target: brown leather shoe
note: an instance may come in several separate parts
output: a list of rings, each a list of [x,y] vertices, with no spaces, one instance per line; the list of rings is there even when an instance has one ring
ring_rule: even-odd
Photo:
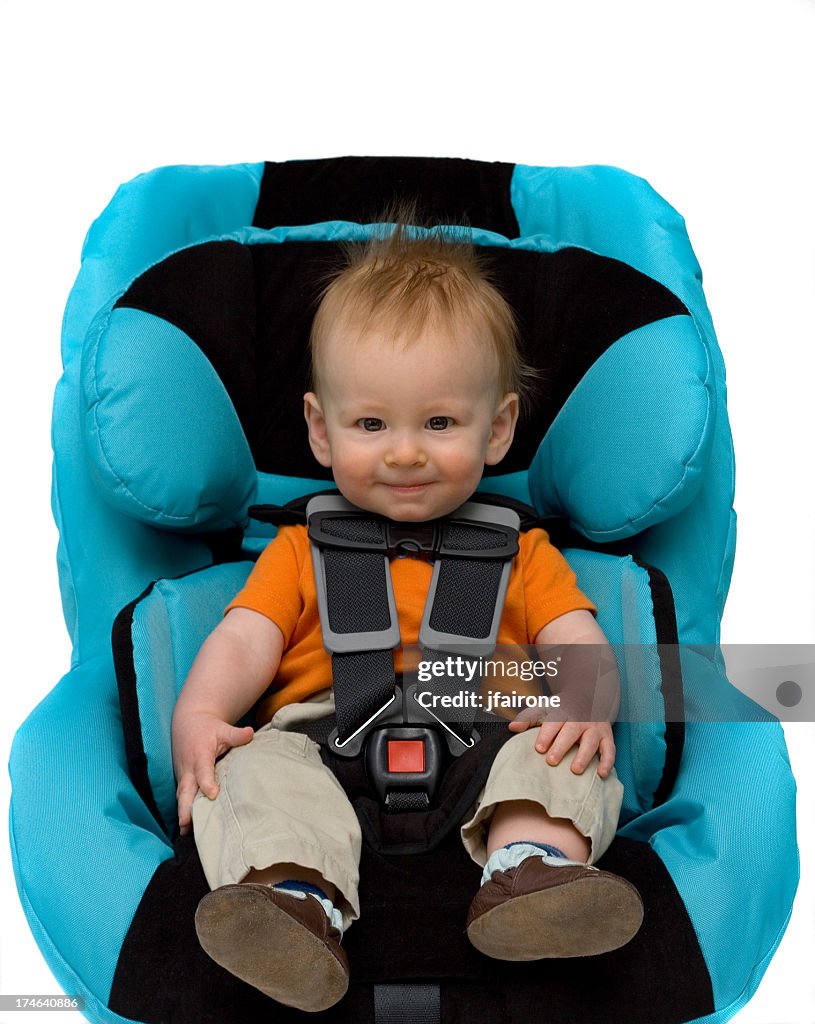
[[[467,932],[470,942],[484,954],[502,960],[525,961],[556,957],[592,956],[615,949],[632,940],[643,920],[643,905],[639,893],[632,884],[616,875],[587,865],[549,866],[540,857],[530,856],[508,871],[497,871],[478,891],[470,906],[467,919]]]
[[[339,944],[340,934],[330,923],[321,904],[311,896],[301,899],[285,891],[254,883],[240,883],[220,887],[206,895],[196,908],[195,925],[200,945],[210,957],[231,973],[281,1003],[309,1012],[324,1010],[340,1000],[348,989],[349,969],[347,955]]]

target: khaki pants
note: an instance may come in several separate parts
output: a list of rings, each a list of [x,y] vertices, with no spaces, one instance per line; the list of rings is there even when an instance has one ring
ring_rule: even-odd
[[[245,746],[233,748],[215,765],[220,793],[211,801],[199,791],[192,808],[194,835],[204,872],[211,889],[241,881],[252,868],[261,869],[280,863],[291,863],[316,870],[338,890],[336,902],[346,926],[359,916],[358,888],[361,834],[356,815],[336,777],[323,765],[317,744],[301,733],[289,731],[334,711],[333,694],[326,690],[306,702],[285,706]],[[596,756],[580,776],[570,772],[571,752],[554,768],[533,748],[538,729],[533,727],[507,741],[499,752],[467,822],[461,826],[461,840],[473,860],[482,867],[487,861],[486,840],[489,822],[498,804],[510,800],[531,800],[543,806],[551,817],[570,819],[591,844],[590,864],[598,860],[615,836],[623,789],[613,770],[607,779],[598,777]]]

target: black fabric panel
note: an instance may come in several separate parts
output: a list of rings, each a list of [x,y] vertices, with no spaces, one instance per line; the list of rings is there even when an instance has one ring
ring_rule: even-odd
[[[339,246],[325,241],[251,246],[256,284],[257,314],[256,364],[258,399],[261,414],[258,437],[252,448],[258,468],[264,471],[329,481],[333,479],[330,469],[321,466],[310,451],[303,411],[303,395],[309,388],[310,368],[308,342],[322,281],[327,271],[338,263]]]
[[[598,865],[631,880],[642,894],[646,915],[639,934],[625,947],[599,957],[543,960],[529,964],[502,962],[485,957],[470,946],[463,928],[466,910],[480,880],[480,870],[470,859],[454,834],[440,853],[409,858],[377,858],[365,847],[360,876],[366,880],[366,909],[344,939],[352,966],[352,977],[361,983],[384,978],[394,982],[436,977],[428,965],[443,963],[442,1021],[483,1020],[522,1024],[544,1005],[546,1024],[673,1024],[710,1013],[714,1008],[711,983],[693,927],[669,873],[648,844],[617,838]],[[406,933],[421,937],[415,944],[403,941]]]
[[[254,223],[261,228],[337,220],[365,223],[376,221],[393,199],[420,199],[419,216],[437,223],[457,223],[466,217],[471,224],[514,238],[521,232],[509,197],[514,164],[502,162],[486,162],[457,158],[389,157],[349,157],[266,163]]]
[[[622,949],[596,957],[512,963],[488,959],[470,946],[464,928],[467,908],[479,884],[480,870],[465,852],[456,833],[438,851],[408,858],[380,856],[364,846],[361,868],[362,915],[342,940],[351,963],[351,986],[344,1000],[326,1012],[307,1015],[272,1002],[210,961],[198,945],[193,922],[196,905],[208,889],[191,836],[178,840],[174,856],[159,866],[140,903],[122,947],[111,990],[110,1008],[120,1015],[151,1024],[243,1024],[254,1021],[287,1022],[310,1020],[344,1024],[374,1024],[374,984],[441,981],[442,1022],[450,1024],[471,1020],[525,1024],[545,1007],[546,1024],[674,1024],[710,1014],[714,1009],[711,981],[689,917],[666,868],[649,845],[617,837],[599,865],[633,881],[643,897],[646,918],[638,935]]]
[[[485,469],[485,477],[528,469],[539,444],[564,403],[593,363],[619,338],[636,329],[669,316],[688,314],[685,305],[662,285],[624,263],[577,248],[567,248],[554,253],[538,253],[522,250],[490,250],[496,284],[513,307],[521,330],[521,347],[526,361],[544,372],[538,385],[533,415],[520,422],[511,450],[499,465]]]
[[[138,278],[117,305],[142,309],[173,322],[197,342],[221,377],[243,425],[258,468],[263,471],[330,481],[331,471],[319,465],[309,449],[301,399],[309,384],[308,337],[323,276],[339,259],[339,245],[326,242],[293,242],[245,246],[213,242],[176,253]],[[661,318],[688,312],[666,288],[625,264],[578,249],[544,253],[484,247],[496,282],[515,310],[521,329],[521,342],[525,360],[545,371],[532,416],[521,418],[510,453],[498,466],[486,468],[485,476],[526,470],[551,422],[583,375],[600,355],[622,335]]]
[[[673,596],[668,579],[662,571],[641,561],[634,555],[635,562],[647,571],[651,590],[661,672],[661,688],[665,709],[665,729],[666,751],[662,776],[654,794],[654,808],[668,799],[677,779],[684,749],[685,734],[684,711],[684,692],[678,644],[679,640]]]
[[[521,418],[511,450],[498,466],[485,468],[485,476],[526,470],[539,444],[566,399],[595,360],[621,336],[652,321],[687,312],[683,304],[663,286],[625,264],[578,249],[549,253],[479,247],[488,258],[496,284],[514,309],[521,329],[521,345],[526,361],[546,371],[536,399],[533,415]],[[307,341],[322,276],[338,260],[339,250],[333,243],[305,243],[252,246],[258,284],[258,384],[262,421],[254,452],[259,468],[269,472],[330,480],[331,473],[316,462],[309,449],[302,411],[302,395],[308,385]]]
[[[194,926],[194,915],[198,902],[209,891],[192,836],[178,838],[174,856],[161,864],[148,885],[124,941],[113,980],[109,1001],[110,1009],[122,1016],[150,1024],[246,1024],[254,1021],[275,1024],[294,1024],[318,1017],[276,1003],[236,978],[211,960],[199,946]],[[346,998],[349,1020],[373,1020],[371,993],[351,992]]]
[[[112,629],[112,652],[120,703],[125,751],[129,774],[136,791],[163,831],[168,831],[155,800],[149,777],[141,727],[137,687],[137,679],[133,656],[132,625],[136,606],[150,594],[155,584],[151,583],[138,598],[123,608],[114,621]]]
[[[251,254],[247,247],[234,242],[210,242],[188,248],[172,255],[137,278],[116,304],[116,308],[134,308],[162,317],[190,336],[210,361],[230,396],[251,446],[254,442],[258,420],[255,355],[255,327],[256,305]]]

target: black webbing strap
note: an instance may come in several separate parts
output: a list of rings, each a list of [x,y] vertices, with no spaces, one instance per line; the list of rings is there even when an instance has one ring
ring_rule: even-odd
[[[496,561],[470,560],[461,558],[440,558],[437,583],[427,621],[433,629],[442,633],[465,635],[477,639],[483,639],[489,636],[495,614],[504,562]],[[454,521],[447,526],[444,536],[445,546],[457,550],[484,550],[497,546],[504,536],[499,532]],[[469,740],[472,734],[475,707],[461,708],[454,729],[459,735]],[[443,675],[434,680],[434,688],[438,694],[453,696],[461,686],[453,679]],[[423,649],[423,658],[431,662],[446,657],[431,650]]]
[[[374,986],[374,1000],[375,1024],[441,1024],[441,1001],[440,986],[427,983],[411,983],[409,984],[380,984]]]
[[[371,651],[332,655],[332,667],[338,735],[340,743],[349,737],[389,702],[395,691],[395,677],[393,651]]]
[[[390,623],[382,555],[374,552],[325,548],[323,553],[328,611],[331,628],[339,634],[385,630]],[[380,710],[393,696],[396,683],[392,650],[375,650],[332,654],[332,664],[338,736],[340,742],[346,739]],[[339,518],[333,519],[323,518],[322,527],[326,533],[362,542],[382,543],[385,539],[382,521],[373,517]]]
[[[404,790],[392,789],[387,792],[385,804],[389,811],[402,812],[419,812],[428,810],[430,806],[430,800],[426,792],[418,790]]]
[[[430,614],[430,624],[436,631],[482,639],[489,635],[495,610],[504,562],[459,558],[441,558],[439,560],[440,567],[435,595]],[[454,521],[446,527],[444,535],[445,547],[456,550],[469,551],[487,550],[501,544],[503,533]]]

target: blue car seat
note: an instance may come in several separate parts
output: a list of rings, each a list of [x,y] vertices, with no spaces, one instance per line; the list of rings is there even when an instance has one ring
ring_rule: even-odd
[[[504,463],[482,485],[565,522],[564,549],[610,640],[648,663],[636,673],[622,656],[623,706],[615,731],[618,773],[626,788],[619,833],[601,864],[635,881],[647,908],[642,930],[625,948],[595,958],[520,964],[489,960],[467,944],[463,920],[480,875],[449,828],[434,848],[410,856],[365,846],[362,867],[362,917],[346,935],[353,980],[346,999],[319,1017],[333,1021],[525,1021],[543,1005],[549,1024],[725,1022],[751,997],[784,933],[797,883],[793,782],[780,725],[742,712],[715,655],[693,661],[684,645],[716,645],[734,555],[733,462],[722,361],[682,218],[642,180],[610,167],[555,169],[454,159],[344,158],[280,163],[158,169],[123,186],[88,234],[64,320],[62,377],[55,396],[53,508],[60,534],[58,558],[65,617],[73,642],[72,668],[18,730],[12,751],[11,845],[19,893],[34,936],[63,990],[82,996],[90,1021],[228,1022],[301,1020],[302,1013],[271,1002],[209,961],[195,942],[193,911],[207,888],[191,837],[178,837],[170,740],[171,709],[193,657],[275,529],[248,517],[252,504],[278,504],[332,485],[308,450],[301,409],[317,283],[342,241],[366,238],[376,213],[395,197],[418,197],[426,217],[444,223],[468,219],[521,323],[526,358],[546,370],[535,415],[523,424]],[[705,721],[712,693],[740,708],[730,721]]]

